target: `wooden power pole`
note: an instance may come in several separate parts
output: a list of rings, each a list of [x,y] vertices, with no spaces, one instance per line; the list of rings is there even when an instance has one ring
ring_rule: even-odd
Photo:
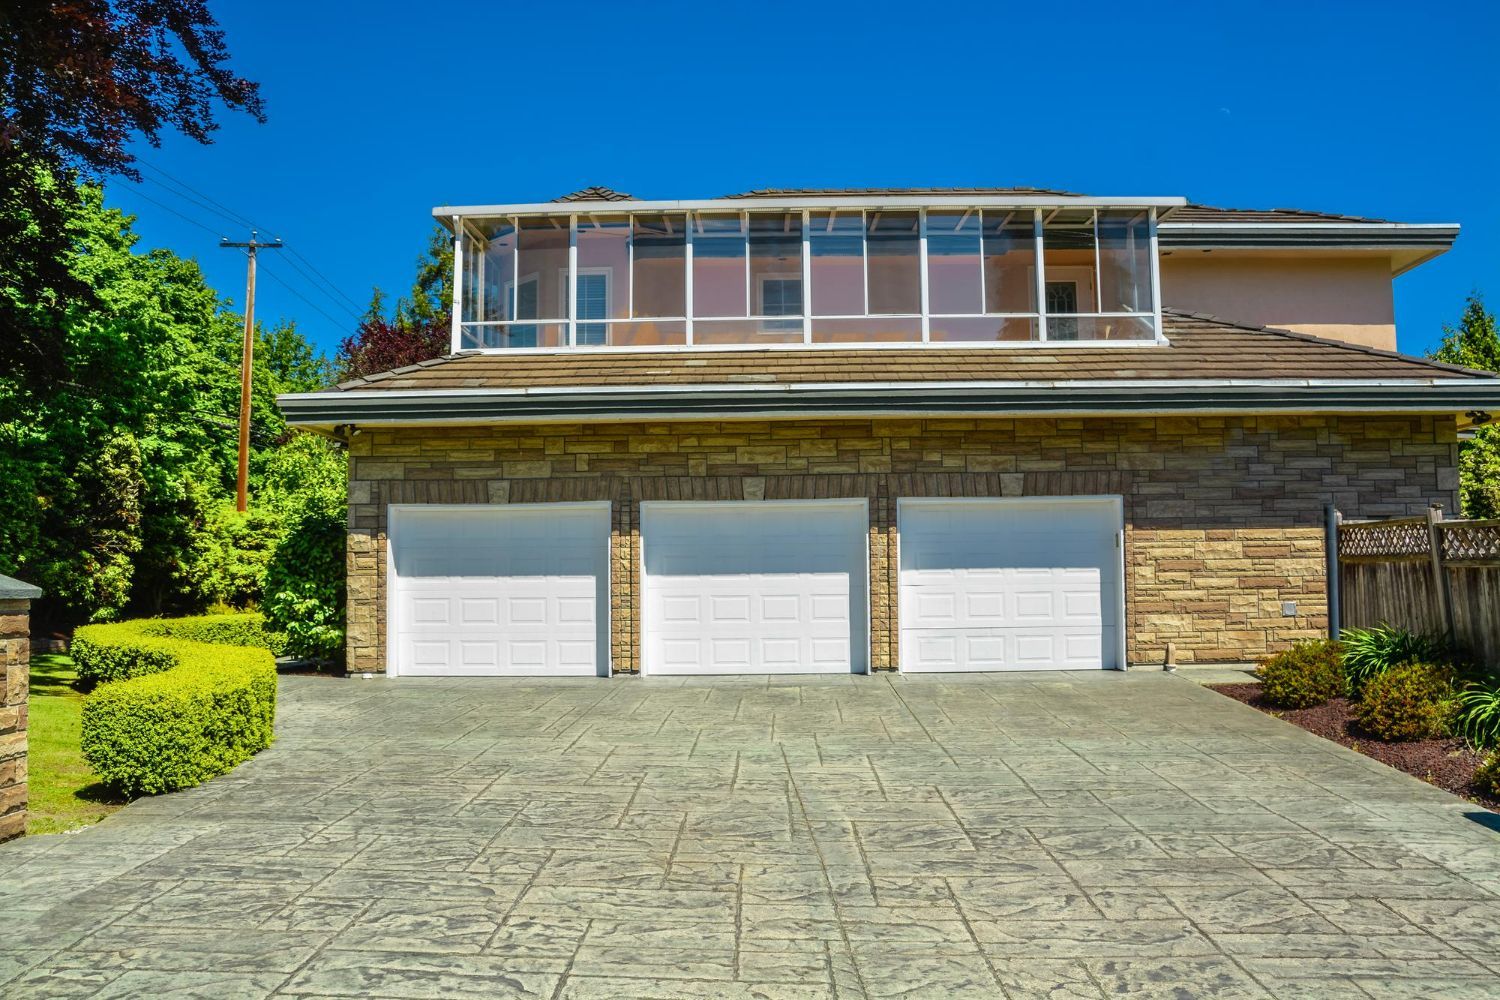
[[[279,238],[272,242],[262,242],[257,239],[258,233],[254,229],[249,242],[231,242],[226,239],[221,240],[221,247],[246,250],[248,259],[244,333],[242,356],[241,391],[238,446],[238,465],[236,503],[237,510],[242,513],[247,510],[248,486],[249,431],[251,408],[252,371],[254,338],[254,315],[257,251],[261,249],[281,249],[283,245]]]

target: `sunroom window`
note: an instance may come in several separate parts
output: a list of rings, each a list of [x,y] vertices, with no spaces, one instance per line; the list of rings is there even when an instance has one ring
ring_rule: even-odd
[[[522,214],[457,218],[461,274],[457,348],[464,349],[546,349],[634,347],[955,344],[1118,341],[1151,342],[1156,339],[1154,209],[1063,205],[1051,207],[888,206],[765,208],[725,201],[699,211]]]

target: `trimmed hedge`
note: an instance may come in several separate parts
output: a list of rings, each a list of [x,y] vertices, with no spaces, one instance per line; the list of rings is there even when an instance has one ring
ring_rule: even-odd
[[[149,633],[164,626],[172,631],[172,620],[149,620],[80,628],[75,635],[73,651],[81,666],[87,658],[93,678],[104,681],[83,700],[81,748],[85,758],[107,787],[125,795],[154,794],[190,787],[228,771],[272,743],[277,683],[274,657],[268,649],[247,645],[214,644]],[[223,623],[199,624],[203,620],[184,619],[191,634],[213,634]],[[216,633],[249,636],[249,626],[245,630]]]
[[[169,619],[141,619],[117,623],[82,626],[75,630],[70,652],[77,665],[80,679],[87,685],[127,679],[169,670],[176,662],[156,640],[169,638],[234,647],[257,647],[278,656],[285,649],[286,637],[269,629],[264,615],[257,613],[234,613]]]
[[[1394,742],[1439,738],[1448,735],[1456,710],[1454,671],[1446,666],[1413,661],[1395,666],[1366,683],[1357,711],[1360,724],[1379,739]]]

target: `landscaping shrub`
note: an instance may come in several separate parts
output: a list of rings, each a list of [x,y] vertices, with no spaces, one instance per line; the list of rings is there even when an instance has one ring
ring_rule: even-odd
[[[1365,686],[1356,712],[1361,726],[1379,739],[1387,741],[1407,741],[1436,738],[1447,735],[1455,713],[1455,677],[1451,668],[1422,662],[1398,664],[1371,680]]]
[[[1489,754],[1476,771],[1473,784],[1478,791],[1489,795],[1500,796],[1500,751],[1496,751]]]
[[[1490,680],[1473,683],[1457,696],[1457,716],[1455,727],[1473,746],[1480,748],[1500,746],[1500,682]]]
[[[274,658],[268,650],[249,646],[221,645],[140,633],[141,621],[109,627],[118,630],[134,626],[134,631],[96,632],[87,639],[103,661],[137,673],[102,684],[86,697],[83,706],[81,748],[85,758],[107,787],[126,795],[153,794],[189,787],[229,770],[272,742],[277,683]]]
[[[1263,661],[1257,673],[1261,681],[1263,695],[1270,704],[1281,708],[1296,709],[1320,705],[1345,691],[1345,681],[1339,644],[1325,639],[1298,643],[1286,651],[1272,655]]]
[[[1358,699],[1367,683],[1398,665],[1414,662],[1443,662],[1452,656],[1447,643],[1440,638],[1399,627],[1383,624],[1370,628],[1355,628],[1343,630],[1340,637],[1343,654],[1343,662],[1350,698]]]
[[[286,643],[285,636],[269,630],[264,615],[257,613],[235,613],[172,619],[142,619],[117,623],[83,626],[75,630],[71,648],[80,679],[86,686],[162,672],[176,665],[176,660],[160,640],[173,638],[203,643],[262,648],[279,655]]]

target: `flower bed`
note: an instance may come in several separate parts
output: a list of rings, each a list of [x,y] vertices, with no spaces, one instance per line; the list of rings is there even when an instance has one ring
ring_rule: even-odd
[[[1268,704],[1258,683],[1210,685],[1213,690],[1298,726],[1318,736],[1331,740],[1452,793],[1500,813],[1500,798],[1480,790],[1474,786],[1474,773],[1486,756],[1459,739],[1450,737],[1402,742],[1381,742],[1360,730],[1355,703],[1344,697],[1334,698],[1323,704],[1301,709],[1282,709]]]

